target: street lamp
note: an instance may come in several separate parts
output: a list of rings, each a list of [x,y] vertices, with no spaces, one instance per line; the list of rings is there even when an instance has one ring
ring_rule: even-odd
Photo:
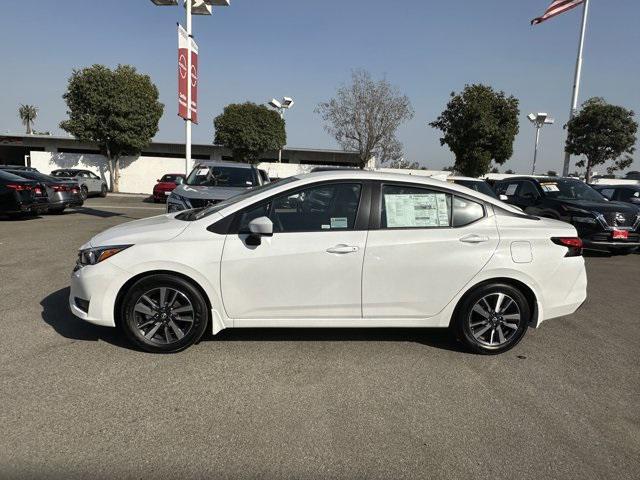
[[[527,117],[534,126],[536,130],[535,145],[533,164],[532,171],[532,175],[535,175],[536,164],[537,158],[539,141],[540,133],[541,128],[546,124],[553,124],[555,120],[553,118],[549,117],[547,113],[541,112],[536,114],[530,113]]]
[[[185,172],[188,176],[191,164],[191,132],[192,128],[191,111],[192,66],[191,65],[191,41],[187,41],[187,56],[187,117],[185,120]],[[212,15],[212,6],[230,6],[230,0],[182,0],[186,11],[186,29],[189,39],[192,38],[192,15]],[[150,0],[157,6],[176,6],[180,2],[177,0]]]
[[[274,98],[267,104],[279,112],[281,118],[284,120],[285,110],[292,108],[295,102],[292,98],[288,97],[283,97],[282,101],[279,101]],[[278,162],[281,163],[282,161],[282,149],[280,149],[278,153]]]

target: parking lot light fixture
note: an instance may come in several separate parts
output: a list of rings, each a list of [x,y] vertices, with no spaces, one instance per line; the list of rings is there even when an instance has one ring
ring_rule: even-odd
[[[285,110],[292,108],[295,102],[291,97],[282,97],[284,98],[280,101],[274,98],[268,102],[268,105],[275,109],[279,113],[280,117],[284,120]],[[281,163],[282,161],[282,149],[280,149],[278,153],[278,162]]]
[[[185,121],[185,174],[189,175],[191,166],[191,132],[192,128],[191,113],[191,90],[192,86],[191,47],[191,42],[187,41],[187,113]],[[192,15],[212,15],[212,6],[230,6],[230,0],[183,0],[182,2],[186,11],[186,28],[187,34],[191,39],[192,35]],[[179,0],[151,0],[154,5],[159,6],[175,6],[179,4]]]
[[[533,125],[534,125],[536,133],[535,138],[535,143],[534,156],[532,170],[532,175],[535,175],[536,164],[537,158],[539,141],[540,135],[540,131],[543,126],[547,124],[552,124],[556,121],[553,118],[549,117],[547,113],[541,112],[535,114],[531,113],[526,116]]]

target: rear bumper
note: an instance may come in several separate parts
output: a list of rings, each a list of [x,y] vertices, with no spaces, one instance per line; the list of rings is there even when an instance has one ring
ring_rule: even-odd
[[[589,250],[608,251],[622,249],[635,248],[640,247],[640,242],[636,241],[601,241],[583,240],[583,245],[585,249]]]

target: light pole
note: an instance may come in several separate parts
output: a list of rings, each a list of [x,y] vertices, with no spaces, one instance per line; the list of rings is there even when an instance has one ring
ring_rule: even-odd
[[[191,136],[192,130],[191,107],[192,72],[191,55],[192,21],[192,15],[212,15],[212,6],[230,6],[230,0],[183,0],[186,12],[186,30],[189,38],[187,42],[187,115],[185,121],[185,174],[188,175],[191,167]],[[179,4],[178,0],[151,0],[156,6],[174,6]]]
[[[272,107],[279,112],[280,116],[284,120],[285,111],[293,107],[294,103],[293,98],[287,97],[283,97],[282,101],[279,101],[274,98],[267,104]],[[282,149],[279,149],[278,156],[278,162],[281,163],[282,161]]]
[[[537,158],[540,133],[541,128],[546,124],[553,124],[555,120],[547,115],[549,114],[541,112],[536,114],[530,113],[527,117],[532,124],[534,125],[536,130],[534,155],[532,171],[532,175],[535,175],[536,164]]]

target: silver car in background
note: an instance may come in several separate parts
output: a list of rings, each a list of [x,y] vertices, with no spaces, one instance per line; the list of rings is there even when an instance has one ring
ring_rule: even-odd
[[[83,200],[86,200],[87,197],[91,195],[98,195],[102,197],[106,197],[108,189],[107,183],[97,175],[89,170],[81,169],[58,169],[51,172],[51,175],[59,179],[72,179],[77,181],[80,187],[80,192]]]
[[[213,205],[254,187],[266,184],[270,182],[267,172],[259,169],[255,165],[226,161],[204,161],[197,164],[185,181],[181,183],[172,191],[167,201],[167,213],[196,208],[200,208]]]

